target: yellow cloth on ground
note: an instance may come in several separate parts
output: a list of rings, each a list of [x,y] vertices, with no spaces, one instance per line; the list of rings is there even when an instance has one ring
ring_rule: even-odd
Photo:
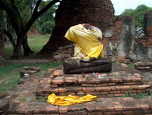
[[[101,56],[102,57],[104,57],[103,49],[103,45],[102,44],[99,40],[103,39],[102,38],[102,33],[99,28],[97,28],[93,26],[93,29],[89,29],[83,28],[85,27],[81,24],[80,24],[70,27],[68,31],[66,32],[65,37],[69,40],[73,42],[86,54],[87,54],[87,57],[85,58],[89,58],[93,57],[97,58]]]
[[[77,104],[78,103],[82,103],[95,100],[96,98],[97,97],[89,94],[88,94],[85,96],[81,97],[69,95],[67,96],[56,96],[53,92],[52,94],[48,96],[47,102],[54,105],[64,105],[62,106]]]

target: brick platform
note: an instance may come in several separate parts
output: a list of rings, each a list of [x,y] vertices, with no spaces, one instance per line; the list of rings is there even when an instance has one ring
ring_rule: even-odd
[[[45,75],[40,77],[41,76],[36,76],[28,77],[26,82],[20,84],[9,92],[5,99],[9,101],[9,108],[7,111],[7,115],[48,115],[52,114],[57,115],[96,115],[94,114],[101,115],[136,115],[134,114],[141,115],[151,115],[152,111],[152,95],[141,99],[137,98],[121,96],[130,90],[132,94],[139,92],[146,92],[151,90],[149,83],[145,84],[145,80],[147,77],[140,73],[134,71],[134,72],[119,71],[119,72],[115,71],[108,73],[100,74],[104,79],[93,78],[88,74],[77,74],[79,75],[74,74],[64,75],[61,69],[48,69]],[[40,100],[40,96],[47,96],[53,92],[59,95],[65,95],[71,93],[71,94],[82,95],[87,94],[92,92],[97,94],[93,94],[98,96],[97,100],[90,102],[68,106],[58,106],[52,105],[44,101]],[[102,99],[102,95],[104,95],[103,97]]]
[[[88,94],[96,95],[98,97],[113,97],[125,96],[127,92],[129,92],[133,95],[135,95],[139,93],[146,93],[150,91],[151,91],[150,86],[151,85],[145,84],[144,84],[142,80],[144,78],[138,73],[133,73],[133,74],[125,72],[126,71],[117,72],[105,73],[103,74],[99,73],[97,74],[101,76],[100,77],[99,79],[98,76],[94,76],[93,78],[92,74],[68,74],[64,75],[62,70],[55,70],[54,73],[53,73],[46,78],[43,78],[40,82],[40,83],[36,92],[36,96],[38,97],[43,96],[47,96],[51,93],[54,93],[58,95],[64,96],[69,94],[81,96]]]

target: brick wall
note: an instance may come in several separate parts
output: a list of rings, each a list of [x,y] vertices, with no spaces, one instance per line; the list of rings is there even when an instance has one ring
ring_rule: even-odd
[[[105,49],[105,51],[106,55],[119,56],[127,57],[128,56],[130,51],[129,52],[132,42],[132,41],[134,37],[134,30],[135,26],[134,23],[134,19],[132,17],[128,16],[119,16],[115,17],[113,24],[109,29],[113,31],[113,36],[108,38],[106,38],[106,36],[104,41],[107,41],[106,44],[103,42]]]
[[[152,10],[148,11],[146,14],[145,12],[144,19],[144,26],[145,36],[148,37],[152,37]]]

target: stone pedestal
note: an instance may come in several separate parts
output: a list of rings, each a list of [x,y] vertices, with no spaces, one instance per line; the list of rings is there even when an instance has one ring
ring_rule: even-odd
[[[112,64],[111,60],[107,59],[99,59],[91,61],[85,61],[87,62],[83,61],[74,59],[69,59],[65,61],[64,60],[63,67],[64,73],[68,74],[69,73],[85,73],[100,72],[111,72],[112,68]]]

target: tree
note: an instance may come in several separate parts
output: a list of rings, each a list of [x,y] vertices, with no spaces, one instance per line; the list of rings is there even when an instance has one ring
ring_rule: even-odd
[[[36,21],[39,32],[43,34],[50,34],[52,31],[55,24],[54,16],[55,17],[54,15],[56,10],[58,6],[56,5],[55,5],[53,6],[52,7],[48,9],[48,11],[44,13],[39,17],[37,21]],[[43,1],[41,5],[40,4],[40,9],[44,7],[45,5],[46,7],[46,3],[47,5],[49,1]]]
[[[149,7],[145,5],[139,5],[135,10],[131,9],[127,9],[120,15],[124,15],[133,16],[135,19],[135,26],[138,27],[143,27],[143,22],[144,14],[150,10],[152,9],[152,8]]]
[[[54,21],[48,21],[44,22],[41,26],[41,33],[44,34],[48,34],[52,33],[52,31],[54,27]]]
[[[27,37],[27,35],[26,34],[36,20],[40,16],[44,13],[51,7],[56,3],[60,1],[61,0],[51,0],[44,8],[40,9],[39,10],[40,3],[41,5],[42,0],[31,0],[35,2],[34,7],[34,9],[30,8],[32,9],[31,14],[31,16],[27,22],[23,20],[22,15],[24,14],[21,14],[18,7],[17,6],[18,2],[22,2],[22,0],[0,0],[0,9],[4,10],[7,14],[11,23],[12,27],[14,30],[16,34],[17,38],[16,38],[17,40],[15,44],[15,46],[13,52],[13,56],[11,57],[16,58],[18,58],[20,52],[21,46],[22,44],[24,52],[24,56],[29,56],[27,55],[33,54],[33,52],[30,48],[28,44]],[[13,38],[12,36],[9,38]],[[28,2],[29,4],[28,0],[26,0]],[[30,6],[33,7],[33,5]]]

